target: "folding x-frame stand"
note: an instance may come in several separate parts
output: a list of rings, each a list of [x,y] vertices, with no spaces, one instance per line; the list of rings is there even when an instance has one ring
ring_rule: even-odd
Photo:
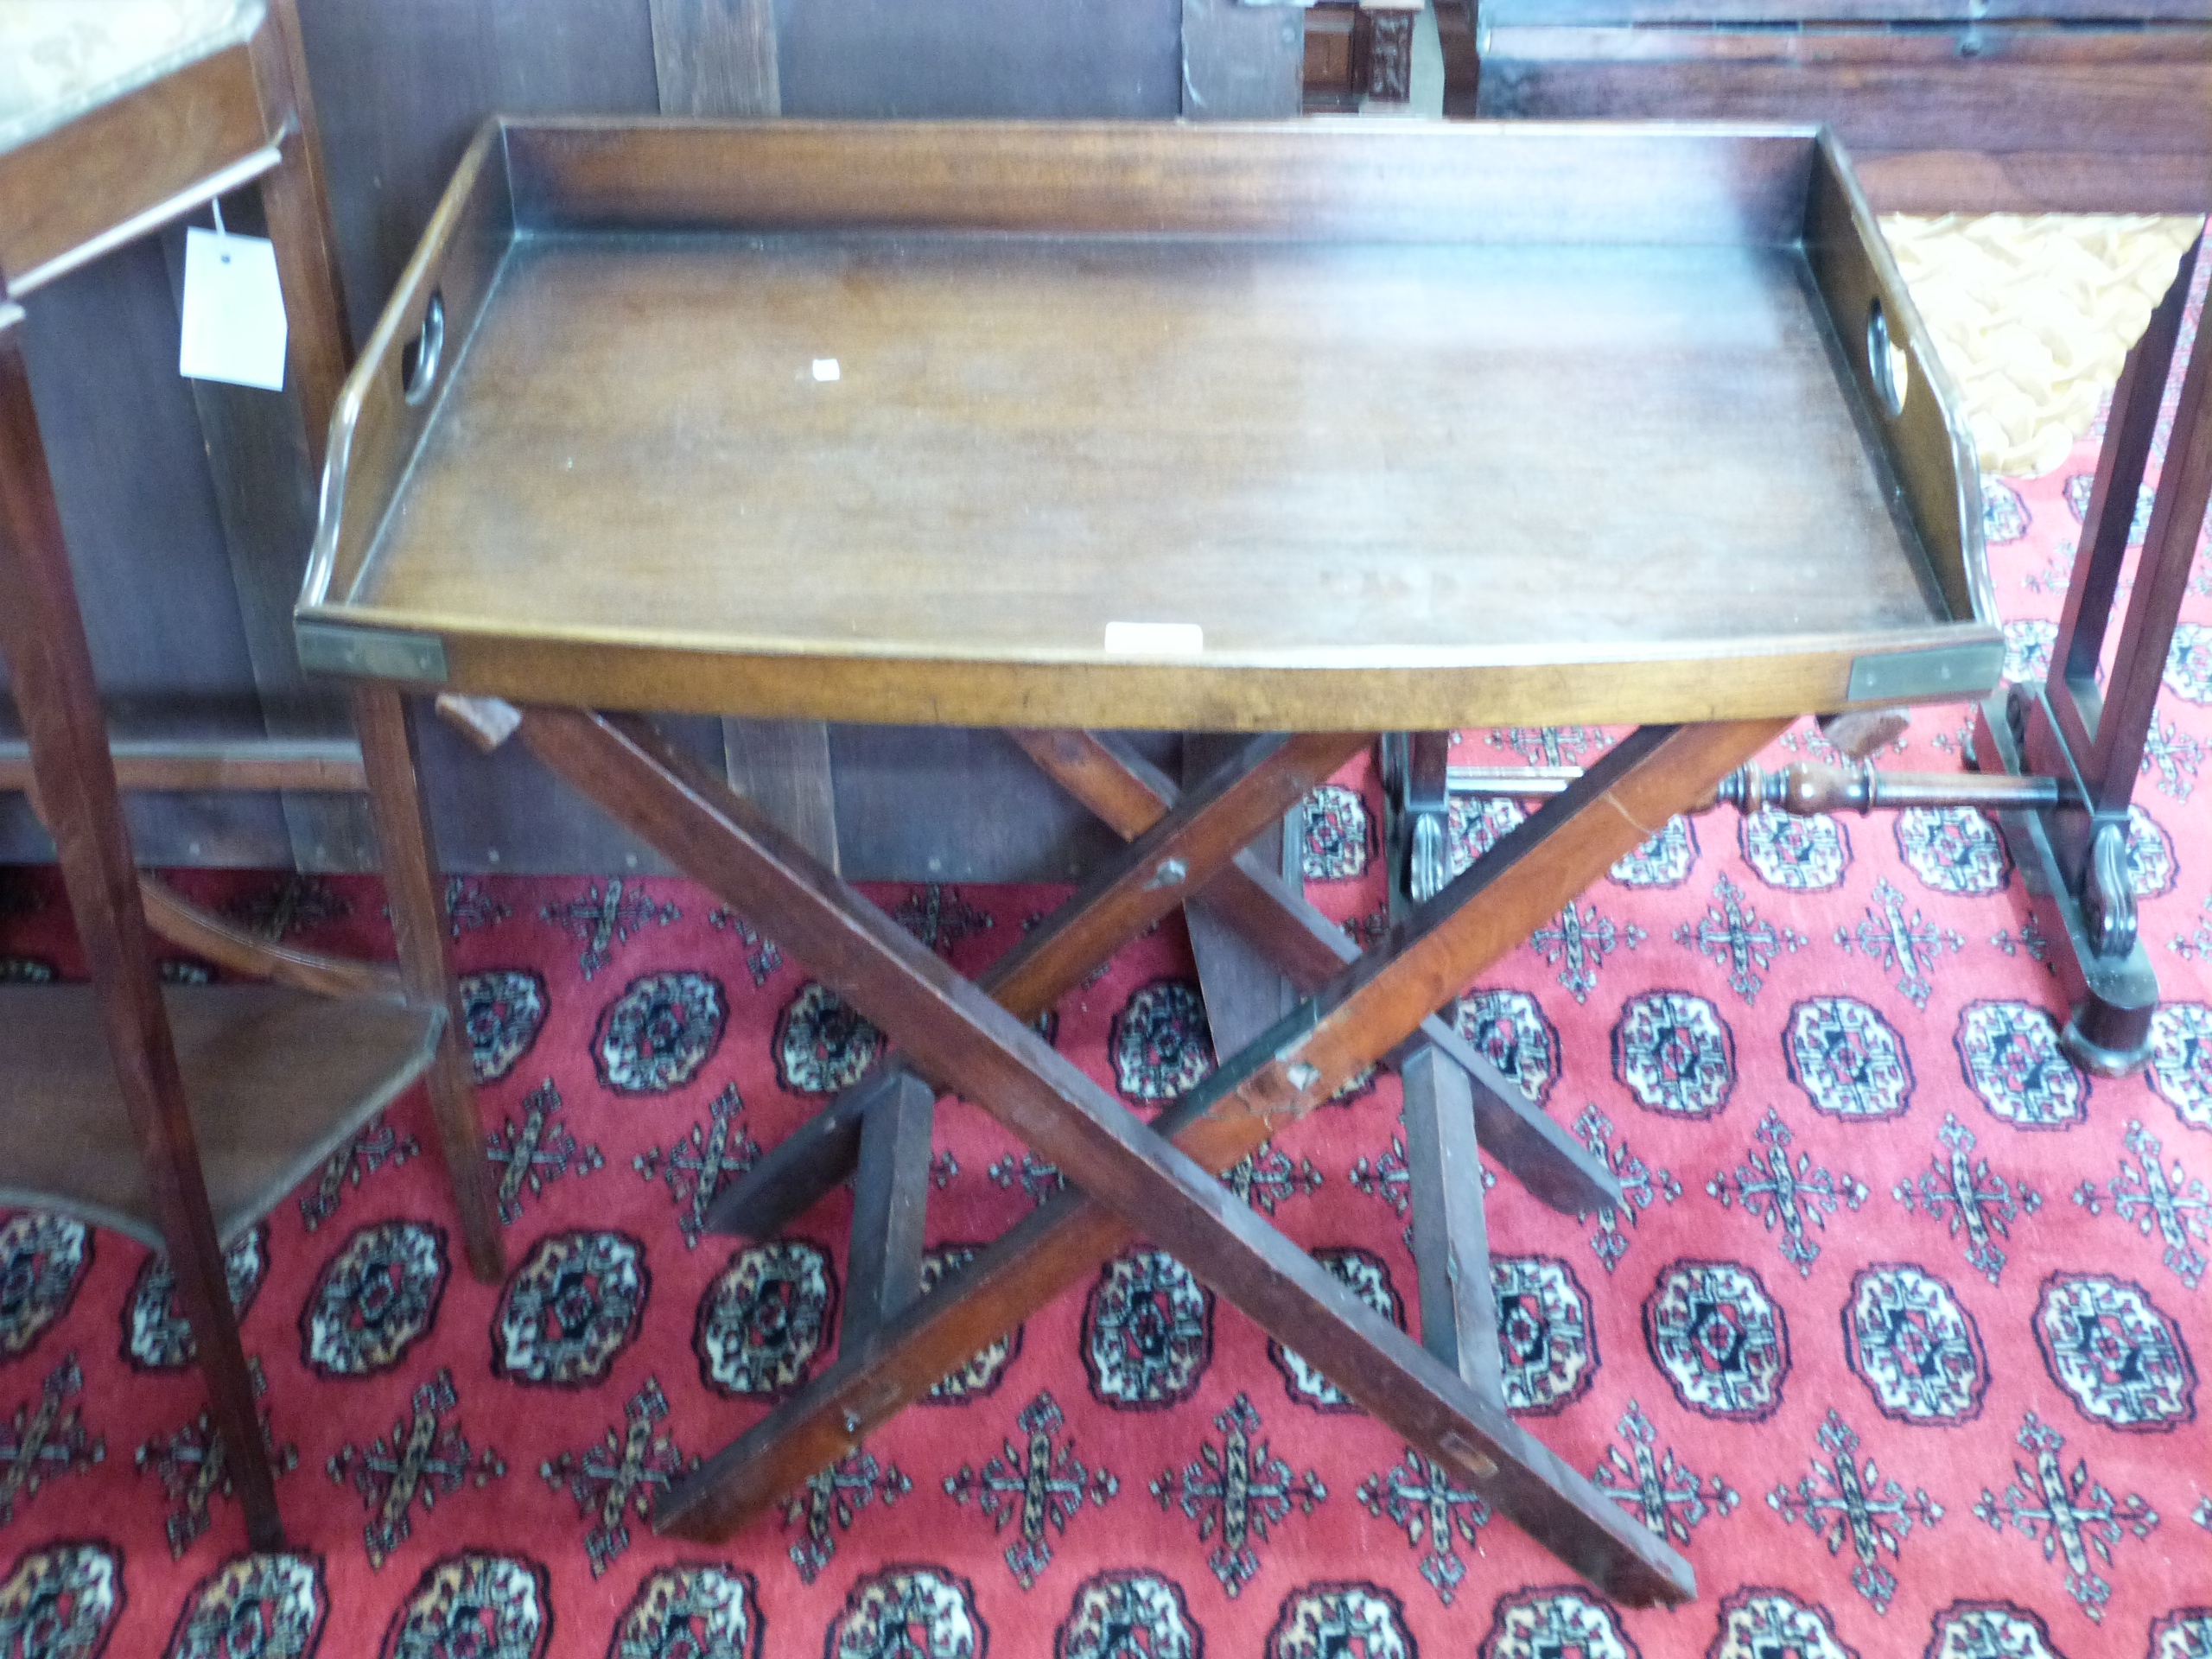
[[[1333,1383],[1608,1593],[1637,1605],[1694,1595],[1688,1564],[1510,1419],[1503,1402],[1488,1313],[1475,1139],[1548,1204],[1582,1212],[1618,1198],[1606,1174],[1433,1014],[1588,884],[1781,733],[1776,720],[1640,729],[1363,955],[1242,849],[1373,737],[1334,733],[1260,738],[1207,780],[1183,794],[1081,732],[1018,734],[1048,772],[1131,841],[1076,896],[976,983],[961,978],[712,774],[637,717],[442,699],[448,716],[494,741],[502,728],[674,863],[739,907],[899,1046],[898,1060],[839,1099],[772,1153],[715,1208],[713,1225],[753,1235],[772,1230],[851,1171],[858,1175],[846,1319],[835,1362],[665,1496],[656,1528],[694,1538],[723,1535],[850,1452],[864,1436],[1141,1233],[1286,1344],[1325,1362]],[[1027,1022],[1094,966],[1185,897],[1198,895],[1311,989],[1305,1002],[1148,1124],[1046,1044]],[[1401,1332],[1214,1179],[1411,1038],[1429,1050],[1409,1061],[1412,1121],[1435,1125],[1415,1243],[1442,1241],[1423,1257],[1424,1346]],[[1072,1184],[925,1296],[919,1270],[931,1104],[954,1090],[1013,1130]]]

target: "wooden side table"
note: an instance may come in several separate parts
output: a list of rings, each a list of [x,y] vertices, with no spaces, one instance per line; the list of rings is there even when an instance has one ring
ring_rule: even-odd
[[[2200,333],[2184,373],[2166,455],[2124,609],[2118,599],[2147,465],[2195,264],[2202,254],[2202,239],[2185,255],[2171,287],[2127,358],[2116,387],[2047,677],[1987,700],[1977,712],[1975,752],[1985,771],[2056,779],[2065,794],[2057,806],[2003,816],[2007,841],[2031,893],[2056,913],[2054,961],[2073,1007],[2061,1039],[2075,1060],[2101,1076],[2123,1076],[2147,1062],[2160,994],[2157,972],[2139,934],[2128,849],[2130,804],[2140,772],[2212,488],[2212,351]],[[2113,650],[2108,678],[2101,668],[2109,643]]]
[[[122,818],[97,689],[22,352],[22,299],[48,282],[249,181],[261,182],[289,322],[287,372],[318,456],[349,356],[291,0],[168,0],[108,16],[100,9],[10,0],[0,5],[0,643],[29,741],[32,779],[92,970],[90,986],[0,990],[0,1061],[9,1086],[0,1199],[63,1207],[168,1250],[233,1482],[256,1548],[282,1544],[272,1477],[224,1274],[223,1250],[410,1082],[426,1074],[473,1269],[487,1281],[501,1274],[502,1251],[402,707],[390,693],[365,692],[355,705],[400,950],[400,972],[265,948],[155,887],[152,906],[168,932],[264,984],[163,989],[153,968],[148,912]]]

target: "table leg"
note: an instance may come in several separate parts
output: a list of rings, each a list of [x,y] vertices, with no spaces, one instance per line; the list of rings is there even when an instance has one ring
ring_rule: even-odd
[[[1583,1215],[1624,1201],[1612,1174],[1444,1020],[1433,1014],[1423,1020],[1416,1039],[1450,1058],[1471,1081],[1478,1129],[1484,1146],[1540,1200],[1564,1213]],[[1344,931],[1260,862],[1241,855],[1198,895],[1196,903],[1218,916],[1281,966],[1302,994],[1313,992],[1362,953]],[[1134,835],[1177,800],[1175,788],[1156,769],[1094,734],[1077,731],[1025,731],[1010,734],[1038,766],[1122,835]]]
[[[1480,1396],[1503,1407],[1500,1357],[1471,1090],[1465,1075],[1432,1048],[1422,1047],[1401,1065],[1414,1258],[1417,1270],[1422,1344],[1441,1362],[1454,1368]]]
[[[282,1549],[283,1535],[268,1459],[158,980],[109,750],[107,735],[17,334],[0,320],[0,639],[28,741],[37,789],[96,990],[112,1061],[166,1243],[181,1303],[191,1326],[231,1480],[245,1511],[248,1536],[255,1549]]]
[[[1035,1019],[1131,938],[1210,881],[1269,820],[1278,817],[1369,741],[1365,734],[1326,734],[1255,739],[1171,810],[1155,810],[1141,834],[1033,934],[1003,957],[977,982],[985,993],[1020,1020]],[[872,1077],[847,1090],[785,1140],[719,1198],[706,1219],[709,1230],[756,1237],[770,1236],[852,1173],[859,1155],[862,1122],[888,1084]]]
[[[1567,1214],[1587,1213],[1621,1201],[1612,1174],[1444,1020],[1431,1015],[1421,1026],[1421,1039],[1455,1061],[1473,1084],[1478,1121],[1484,1145],[1538,1198]],[[880,1075],[850,1088],[778,1144],[720,1199],[709,1218],[709,1230],[758,1238],[771,1237],[854,1172],[865,1115],[886,1086]],[[1248,854],[1240,853],[1198,891],[1193,901],[1277,963],[1301,993],[1313,990],[1360,953],[1342,930]],[[1148,763],[1090,733],[1068,730],[1013,730],[1007,734],[1043,771],[1120,834],[1133,840],[1150,830],[1181,801],[1177,787]],[[1006,1004],[993,975],[979,982]]]
[[[1214,1053],[1233,1052],[1281,1019],[1300,1001],[1300,989],[1275,963],[1236,931],[1194,900],[1182,906],[1198,985]],[[1302,884],[1302,803],[1262,832],[1244,852],[1293,885]],[[1231,739],[1218,734],[1185,733],[1181,742],[1180,778],[1185,787],[1200,783],[1226,756]]]
[[[841,1343],[863,1341],[879,1323],[895,1315],[919,1295],[934,1110],[934,1090],[912,1074],[893,1074],[889,1086],[864,1124],[851,1224]]]
[[[427,812],[420,791],[414,740],[400,694],[381,685],[362,683],[353,693],[354,721],[362,748],[369,798],[391,913],[404,986],[410,1001],[446,1009],[446,1020],[425,1082],[472,1270],[483,1283],[499,1283],[505,1275],[505,1254],[462,1007],[446,949],[446,924]]]
[[[289,327],[287,356],[293,391],[302,404],[308,478],[320,480],[330,423],[353,353],[322,165],[316,117],[308,82],[295,0],[279,0],[271,9],[271,47],[278,61],[264,67],[264,79],[282,84],[276,95],[289,103],[295,119],[279,143],[280,165],[262,180],[261,191]]]
[[[534,752],[658,849],[792,945],[853,1006],[893,1035],[919,1069],[959,1089],[1054,1162],[1083,1190],[1075,1217],[1094,1202],[1122,1218],[1100,1220],[1109,1243],[1136,1224],[1288,1346],[1332,1357],[1332,1381],[1426,1453],[1465,1472],[1499,1509],[1608,1590],[1631,1601],[1676,1600],[1694,1592],[1687,1564],[1373,1310],[1211,1177],[1325,1099],[1536,924],[1783,728],[1772,721],[1642,731],[1624,740],[1573,787],[1394,931],[1386,948],[1352,965],[1170,1114],[1173,1141],[1142,1122],[975,986],[968,984],[783,836],[760,813],[645,728],[568,711],[530,710],[521,730]],[[854,1365],[875,1359],[853,1397],[830,1404],[817,1387],[802,1392],[811,1414],[775,1449],[811,1462],[777,1465],[787,1484],[812,1472],[1032,1307],[1051,1278],[1083,1264],[1042,1247],[1012,1265],[988,1251],[988,1270],[922,1300],[855,1345]],[[746,1472],[722,1456],[669,1497],[662,1516],[687,1532],[740,1519],[716,1492]],[[916,1321],[936,1325],[943,1357],[904,1343]],[[996,1277],[1002,1300],[978,1305],[976,1287]]]
[[[2047,679],[1986,702],[1977,724],[1976,753],[1985,768],[2057,779],[2070,798],[2055,809],[2005,814],[2007,836],[2031,890],[2048,896],[2057,913],[2056,965],[2075,1005],[2062,1039],[2076,1061],[2101,1075],[2121,1076],[2145,1063],[2158,992],[2156,970],[2136,934],[2134,895],[2126,868],[2128,812],[2212,483],[2212,415],[2205,408],[2212,353],[2199,344],[2186,371],[2164,466],[2107,683],[2099,680],[2139,496],[2197,251],[2192,249],[2122,368]]]

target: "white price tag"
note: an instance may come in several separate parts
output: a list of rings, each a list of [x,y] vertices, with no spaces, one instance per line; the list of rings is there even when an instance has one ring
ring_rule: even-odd
[[[272,244],[265,238],[188,228],[181,314],[181,374],[278,391],[283,386],[287,326]]]
[[[1200,624],[1123,621],[1109,621],[1104,627],[1104,652],[1115,655],[1193,655],[1204,652],[1203,632]]]

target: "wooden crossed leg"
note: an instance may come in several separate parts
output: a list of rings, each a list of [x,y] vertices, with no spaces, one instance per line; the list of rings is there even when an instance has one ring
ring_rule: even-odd
[[[1213,1179],[1423,1027],[1433,1011],[1783,728],[1771,720],[1638,730],[1432,900],[1414,909],[1378,948],[1338,969],[1299,1008],[1147,1126],[978,986],[963,980],[643,721],[532,708],[518,729],[532,751],[644,839],[790,946],[830,987],[898,1041],[907,1067],[988,1110],[1074,1183],[925,1297],[918,1294],[919,1203],[930,1086],[886,1077],[882,1111],[855,1114],[862,1160],[890,1178],[863,1185],[855,1215],[855,1305],[834,1364],[666,1496],[655,1526],[687,1536],[719,1535],[773,1503],[1141,1232],[1298,1352],[1329,1356],[1331,1382],[1609,1593],[1632,1604],[1680,1601],[1695,1593],[1688,1565],[1511,1421],[1500,1399],[1469,1246],[1480,1241],[1479,1181],[1470,1178],[1474,1101],[1460,1068],[1418,1052],[1407,1064],[1416,1139],[1435,1154],[1415,1179],[1446,1188],[1430,1230],[1463,1257],[1425,1332],[1445,1360],[1396,1329]],[[1365,740],[1343,737],[1265,740],[1247,772],[1211,779],[1142,834],[1020,955],[1072,963],[1112,947],[1226,866],[1261,828]],[[1535,1124],[1492,1102],[1489,1120],[1549,1147]]]
[[[1419,1035],[1459,1065],[1471,1083],[1484,1146],[1538,1198],[1565,1214],[1589,1213],[1622,1201],[1611,1173],[1528,1100],[1524,1092],[1445,1021],[1433,1015],[1423,1021]],[[880,1072],[844,1091],[718,1195],[705,1217],[708,1230],[754,1238],[771,1238],[861,1166],[862,1123],[871,1108],[890,1093],[890,1080]],[[1343,931],[1247,852],[1241,851],[1207,883],[1188,885],[1192,898],[1259,950],[1306,993],[1312,994],[1361,953]],[[1086,731],[1010,731],[1007,734],[1072,797],[1131,842],[1150,831],[1182,803],[1176,786],[1147,762]],[[1017,1014],[1040,1011],[1126,941],[1124,937],[1084,964],[1034,1008],[1001,966],[976,983]],[[1058,927],[1082,906],[1079,893],[1046,924]],[[1230,764],[1249,765],[1250,750]]]

